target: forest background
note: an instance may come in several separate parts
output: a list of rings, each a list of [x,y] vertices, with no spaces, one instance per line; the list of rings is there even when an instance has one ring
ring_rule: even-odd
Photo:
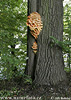
[[[25,81],[23,82],[27,83],[30,83],[31,85],[32,81],[31,78],[29,76],[25,76],[24,73],[24,72],[26,65],[26,60],[28,59],[27,54],[27,28],[26,24],[27,16],[27,1],[21,0],[7,0],[5,1],[1,0],[0,3],[0,81],[4,80],[3,81],[4,83],[6,82],[5,79],[6,80],[10,82],[11,80],[15,80],[16,77],[16,81],[19,83],[21,78],[24,77],[25,77]],[[65,68],[64,68],[66,72],[70,72],[71,70],[71,1],[64,0],[64,15],[63,19],[64,23],[63,38],[63,43],[61,40],[61,42],[56,39],[57,38],[51,37],[53,39],[54,43],[55,43],[61,47],[62,47],[64,60]]]

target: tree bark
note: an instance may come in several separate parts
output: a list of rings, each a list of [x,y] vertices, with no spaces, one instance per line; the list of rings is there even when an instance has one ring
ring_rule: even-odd
[[[29,13],[37,11],[41,16],[42,18],[43,25],[43,29],[40,34],[37,41],[38,45],[38,51],[36,55],[33,52],[31,48],[32,45],[34,41],[34,39],[29,32],[28,30],[28,56],[29,58],[27,64],[26,70],[27,74],[31,76],[34,82],[34,83],[42,85],[55,84],[53,85],[57,84],[62,81],[66,81],[66,75],[64,71],[64,64],[63,60],[62,49],[55,45],[51,47],[51,41],[50,36],[54,36],[56,38],[60,41],[62,41],[63,35],[63,0],[37,0],[37,1],[35,0],[29,0]],[[34,2],[35,1],[35,5],[34,3],[33,5]],[[34,7],[32,6],[34,5]]]
[[[27,58],[28,56],[27,65],[25,70],[25,74],[30,75],[28,76],[32,76],[31,77],[34,81],[34,75],[35,69],[36,65],[35,67],[36,61],[36,55],[33,53],[32,46],[34,42],[35,41],[33,36],[31,35],[30,30],[28,27],[28,31],[27,34],[28,32],[27,37]],[[37,9],[36,3],[37,5],[37,0],[28,0],[28,15],[33,12],[36,12],[36,7]]]

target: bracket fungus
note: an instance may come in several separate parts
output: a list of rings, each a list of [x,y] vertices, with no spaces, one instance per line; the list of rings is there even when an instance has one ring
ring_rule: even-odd
[[[28,16],[27,23],[26,23],[28,27],[29,25],[30,31],[30,32],[35,39],[35,41],[38,37],[38,34],[39,36],[41,29],[42,31],[43,24],[42,23],[40,14],[36,12],[33,12]],[[32,48],[35,54],[37,51],[37,45],[36,40],[33,44]],[[36,45],[36,50],[35,48]],[[35,53],[35,51],[36,51],[36,52]]]

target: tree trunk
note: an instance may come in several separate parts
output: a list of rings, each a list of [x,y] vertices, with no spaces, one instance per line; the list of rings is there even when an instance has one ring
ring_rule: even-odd
[[[28,57],[26,69],[25,70],[25,74],[30,75],[28,76],[32,76],[31,77],[34,81],[34,75],[35,69],[36,65],[35,67],[36,61],[36,55],[33,53],[32,46],[35,40],[34,41],[34,37],[30,34],[30,29],[28,28],[27,41],[27,57]],[[37,8],[36,4],[37,4],[36,0],[28,0],[28,15],[33,12],[36,12],[36,8]]]
[[[29,0],[29,9],[29,13],[37,11],[41,16],[42,18],[43,25],[43,29],[40,34],[37,41],[38,45],[38,51],[36,55],[33,52],[31,48],[32,45],[34,41],[34,39],[28,31],[28,56],[29,58],[27,64],[26,70],[27,74],[31,76],[35,83],[38,84],[43,85],[54,84],[54,85],[59,83],[61,81],[66,81],[66,75],[64,71],[64,64],[63,60],[62,49],[55,45],[51,47],[51,41],[50,36],[54,36],[56,38],[60,41],[62,41],[63,35],[63,1],[61,0],[37,0],[37,1],[35,0]],[[34,2],[35,1],[35,4],[33,4]]]

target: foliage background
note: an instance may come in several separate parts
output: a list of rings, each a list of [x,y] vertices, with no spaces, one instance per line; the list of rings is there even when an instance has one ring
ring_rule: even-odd
[[[0,3],[0,77],[3,79],[7,78],[8,79],[12,78],[14,74],[15,75],[23,75],[24,71],[24,69],[26,62],[26,48],[27,50],[26,45],[27,38],[26,33],[27,31],[26,26],[27,10],[27,3],[22,1],[23,0],[1,0]]]
[[[69,71],[71,70],[71,2],[67,4],[66,4],[64,8],[64,27],[63,38],[64,42],[67,42],[67,46],[65,46],[66,50],[68,47],[68,52],[66,53],[64,53],[64,57],[65,65],[65,70],[66,68],[68,72]]]

